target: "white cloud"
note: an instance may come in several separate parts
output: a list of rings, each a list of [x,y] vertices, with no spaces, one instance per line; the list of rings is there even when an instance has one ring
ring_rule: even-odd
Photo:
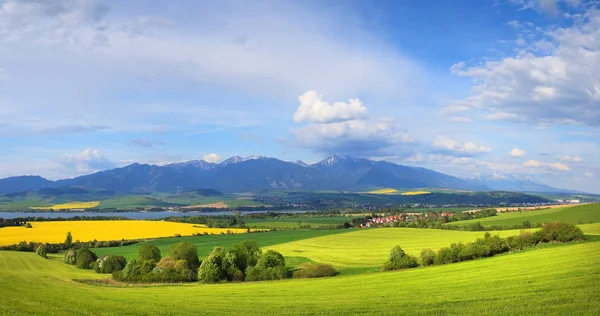
[[[313,90],[306,92],[299,97],[300,104],[294,116],[294,120],[297,122],[306,121],[313,123],[325,123],[340,122],[367,118],[368,114],[368,110],[361,102],[358,98],[350,99],[348,103],[342,102],[329,103],[322,100],[322,95],[317,94],[317,92]]]
[[[491,152],[493,148],[484,146],[478,146],[472,142],[467,142],[463,143],[452,139],[446,136],[438,135],[434,140],[433,145],[432,145],[434,149],[449,152],[456,154],[463,155],[473,155],[483,153]]]
[[[562,171],[569,171],[570,169],[568,166],[562,163],[558,162],[551,163],[536,161],[538,160],[528,160],[523,163],[524,168],[525,167],[536,168],[543,168],[547,170]]]
[[[525,47],[516,49],[515,55],[498,60],[487,60],[469,65],[463,62],[453,65],[450,70],[458,76],[471,78],[473,82],[472,95],[467,98],[448,103],[451,108],[464,107],[485,113],[484,118],[494,120],[509,120],[539,123],[568,124],[586,124],[592,126],[600,126],[600,11],[590,9],[571,20],[571,25],[567,27],[551,26],[538,32],[534,31],[526,39]],[[523,7],[533,5],[528,1],[522,3]]]
[[[518,148],[515,148],[511,150],[509,154],[510,154],[511,157],[522,157],[526,155],[526,152]]]
[[[472,123],[472,120],[470,118],[466,117],[456,116],[454,116],[450,118],[450,121],[454,122],[463,123]]]
[[[580,162],[583,160],[578,156],[564,156],[561,159],[561,161]]]
[[[223,160],[222,157],[214,153],[210,153],[206,155],[203,158],[204,161],[212,163],[218,163],[222,161]]]
[[[113,163],[102,155],[99,150],[93,149],[86,149],[81,152],[76,154],[65,154],[61,155],[58,161],[61,165],[68,169],[67,173],[68,172],[74,172],[78,174],[82,174],[89,173],[106,169],[114,167]]]
[[[385,120],[378,121],[360,120],[349,121],[323,124],[311,124],[292,130],[292,133],[295,137],[298,145],[313,149],[319,152],[355,155],[376,155],[381,154],[381,151],[396,146],[411,144],[415,141],[407,132],[398,128],[395,123]]]
[[[588,171],[587,170],[584,174],[585,179],[586,178],[590,178],[594,177],[594,174]]]

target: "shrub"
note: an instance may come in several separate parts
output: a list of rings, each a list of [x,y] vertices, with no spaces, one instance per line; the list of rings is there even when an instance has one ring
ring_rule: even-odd
[[[33,228],[31,223],[27,222],[29,223],[26,223],[25,228]]]
[[[250,268],[247,272],[246,277],[246,281],[260,281],[273,280],[284,279],[286,275],[286,271],[284,267],[262,267],[257,265]]]
[[[269,250],[262,254],[257,262],[256,266],[263,268],[268,268],[285,267],[285,258],[278,252],[273,250]]]
[[[96,260],[96,262],[94,266],[94,270],[99,273],[113,273],[117,271],[121,271],[126,265],[126,259],[122,256],[108,255],[100,258]]]
[[[158,263],[161,259],[161,254],[160,249],[156,246],[148,242],[144,242],[140,247],[138,250],[138,256],[141,261],[149,260],[153,260]]]
[[[428,266],[434,264],[436,253],[431,249],[423,249],[420,256],[421,258],[421,264],[424,266]]]
[[[306,262],[299,265],[297,270],[293,274],[294,278],[310,278],[325,277],[336,276],[336,270],[331,265],[322,263],[314,263]]]
[[[546,242],[552,241],[556,241],[565,242],[575,240],[581,240],[585,239],[584,235],[580,228],[572,224],[567,223],[563,222],[556,222],[550,223],[544,225],[541,230],[537,232],[537,237]]]
[[[186,269],[188,269],[188,264],[186,260],[182,259],[175,261],[175,264],[173,268],[178,271],[182,271]]]
[[[83,248],[77,249],[75,252],[75,264],[78,268],[83,269],[87,269],[91,268],[91,264],[93,264],[97,259],[97,258],[96,254],[91,251],[87,248]]]
[[[73,249],[71,249],[67,251],[64,256],[64,261],[66,264],[75,265],[76,261],[76,251]]]
[[[435,260],[434,264],[445,264],[452,263],[452,253],[449,247],[444,247],[438,250]]]
[[[39,244],[36,249],[36,254],[44,258],[47,258],[47,251],[45,245],[41,244]]]
[[[387,261],[384,265],[384,270],[393,270],[411,268],[418,266],[416,258],[406,254],[401,248],[400,246],[395,246],[391,251]]]
[[[175,267],[176,262],[173,258],[169,256],[165,256],[158,262],[157,267],[163,269],[170,269]]]
[[[200,261],[198,257],[198,252],[196,246],[189,242],[184,241],[179,243],[175,244],[170,247],[169,252],[170,256],[175,260],[180,260],[182,259],[187,261],[188,267],[190,269],[196,271],[200,265]]]
[[[538,241],[536,237],[532,233],[524,231],[521,231],[520,235],[515,236],[511,236],[506,239],[510,249],[514,249],[519,250],[529,247],[534,246]]]

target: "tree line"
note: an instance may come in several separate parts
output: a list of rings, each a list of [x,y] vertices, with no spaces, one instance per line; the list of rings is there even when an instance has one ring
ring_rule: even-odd
[[[497,235],[493,236],[488,232],[483,237],[471,243],[454,243],[447,247],[440,248],[437,252],[431,249],[423,249],[420,255],[420,265],[426,266],[446,264],[483,258],[510,251],[519,251],[539,244],[551,242],[565,242],[586,239],[580,228],[572,224],[561,222],[547,223],[539,230],[533,233],[524,231],[519,235],[502,238]],[[383,270],[394,270],[411,268],[419,266],[417,258],[407,254],[402,250],[400,246],[395,246],[391,251],[387,261],[386,260]]]

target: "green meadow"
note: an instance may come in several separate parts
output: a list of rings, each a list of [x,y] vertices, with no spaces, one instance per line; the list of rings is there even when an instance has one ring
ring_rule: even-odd
[[[106,277],[87,270],[83,270],[61,263],[59,259],[44,259],[32,253],[0,252],[0,314],[11,315],[20,314],[39,315],[90,314],[113,315],[148,314],[191,314],[216,315],[231,314],[258,315],[312,315],[316,314],[333,315],[364,314],[374,315],[389,314],[419,315],[446,314],[477,315],[554,315],[600,315],[600,270],[599,241],[565,245],[453,264],[406,270],[395,272],[359,274],[320,279],[294,279],[264,282],[220,284],[204,284],[194,283],[181,285],[130,287],[108,287],[82,284],[72,280]]]
[[[552,222],[555,221],[562,221],[574,224],[581,224],[593,222],[600,222],[600,204],[585,204],[587,205],[572,206],[568,207],[528,211],[500,213],[496,216],[457,222],[453,222],[454,225],[465,225],[480,222],[483,226],[496,225],[504,226],[519,225],[528,220],[531,224]]]
[[[544,244],[518,252],[510,252],[488,258],[443,265],[437,265],[390,272],[380,272],[392,246],[400,245],[408,254],[418,256],[421,250],[428,248],[436,250],[456,242],[469,242],[482,237],[485,233],[446,230],[405,228],[343,229],[335,230],[293,230],[233,235],[215,235],[158,239],[151,241],[166,255],[170,246],[183,240],[196,244],[201,258],[205,258],[215,246],[229,247],[247,239],[255,240],[265,249],[277,250],[285,256],[287,266],[292,268],[303,262],[309,261],[332,264],[340,273],[334,277],[315,279],[288,279],[275,281],[205,284],[197,282],[165,285],[91,285],[76,280],[106,279],[111,277],[62,263],[62,254],[51,254],[48,259],[26,252],[0,251],[0,315],[57,315],[72,314],[129,315],[136,314],[159,315],[185,315],[189,314],[220,315],[242,314],[249,315],[346,315],[350,314],[387,315],[599,315],[600,309],[600,223],[578,225],[588,237],[588,241]],[[553,212],[535,211],[526,213],[535,216],[563,216],[562,211],[572,210],[570,221],[579,221],[580,214],[599,212],[597,207],[576,207]],[[91,249],[99,255],[116,254],[132,259],[136,257],[140,244],[121,247]],[[505,237],[519,234],[521,230],[505,230],[490,233]],[[306,218],[320,223],[337,221],[342,218]],[[522,222],[526,216],[514,217]],[[289,219],[283,223],[298,224]]]

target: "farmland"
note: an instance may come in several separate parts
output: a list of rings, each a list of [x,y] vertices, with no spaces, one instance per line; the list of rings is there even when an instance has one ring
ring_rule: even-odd
[[[219,234],[228,230],[234,233],[245,233],[247,229],[229,229],[209,228],[198,225],[179,223],[155,221],[117,220],[115,221],[67,221],[45,222],[32,222],[32,228],[18,227],[7,227],[0,229],[0,245],[9,245],[18,243],[22,241],[35,242],[60,243],[64,241],[66,234],[70,231],[73,236],[73,240],[87,241],[98,240],[102,241],[107,240],[135,239],[144,238],[170,237],[178,234],[183,236],[190,235],[197,233]]]
[[[86,209],[98,207],[100,205],[100,201],[92,201],[86,202],[72,201],[74,202],[70,202],[59,204],[57,204],[45,207],[31,207],[31,209],[44,210],[46,209],[57,210],[82,209]]]
[[[263,246],[267,246],[280,244],[298,240],[306,239],[323,236],[344,233],[344,230],[297,230],[293,231],[282,231],[258,233],[229,235],[202,236],[171,238],[160,239],[152,241],[163,253],[167,253],[170,246],[181,241],[188,241],[198,247],[199,257],[204,258],[217,246],[228,247],[246,240],[254,240]],[[94,250],[98,255],[113,254],[125,256],[127,258],[135,258],[140,245],[137,244],[128,246],[111,248],[99,248]]]
[[[401,195],[407,195],[409,196],[414,195],[418,195],[431,194],[431,192],[427,191],[408,191],[406,192],[402,192]]]
[[[600,255],[600,223],[578,225],[588,237],[588,241],[544,244],[537,247],[483,259],[390,272],[379,272],[393,246],[400,245],[409,255],[417,255],[425,248],[439,249],[455,242],[469,242],[482,237],[484,232],[407,228],[344,229],[330,230],[295,230],[242,234],[197,236],[157,239],[152,241],[165,256],[173,244],[188,241],[197,247],[199,257],[204,259],[215,246],[230,247],[245,240],[255,240],[266,250],[277,250],[285,256],[287,268],[309,261],[332,264],[341,273],[334,277],[318,279],[288,279],[276,281],[211,284],[193,283],[145,286],[128,285],[124,286],[88,285],[74,280],[105,279],[111,277],[62,263],[62,254],[51,254],[47,260],[33,253],[0,250],[0,314],[102,314],[191,314],[200,310],[206,315],[235,314],[261,315],[268,314],[317,314],[346,315],[350,311],[362,314],[407,314],[414,315],[445,314],[562,314],[597,315],[600,311]],[[74,239],[120,239],[122,234],[136,232],[150,238],[152,232],[163,232],[169,236],[183,231],[194,232],[208,228],[178,223],[139,221],[78,221],[74,222],[32,222],[33,228],[9,227],[0,229],[0,234],[12,234],[47,229],[46,237],[56,236],[57,242],[63,241],[67,228],[73,232]],[[266,223],[283,223],[298,225],[298,221],[324,224],[337,223],[352,217],[334,216],[330,217],[278,218]],[[127,246],[91,249],[99,256],[110,254],[121,255],[129,259],[137,258],[141,244]],[[585,212],[598,213],[598,205],[568,213],[577,218]],[[491,233],[505,237],[519,234],[520,230],[505,230]],[[262,219],[249,219],[248,224],[266,222]]]
[[[84,285],[71,280],[86,278],[99,278],[104,276],[63,264],[56,259],[45,260],[31,253],[0,252],[0,303],[0,314],[19,314],[25,311],[29,314],[192,314],[201,310],[206,315],[229,314],[263,315],[268,314],[293,314],[297,315],[316,314],[346,315],[351,311],[362,314],[408,314],[412,315],[453,314],[489,315],[496,314],[563,314],[596,315],[600,313],[600,269],[600,256],[590,255],[600,251],[600,242],[590,242],[548,248],[479,260],[396,272],[361,274],[322,279],[288,280],[284,281],[209,285],[203,284],[120,288]]]
[[[465,225],[479,222],[484,226],[493,225],[508,226],[521,224],[525,221],[529,221],[531,224],[552,222],[553,221],[563,221],[575,224],[594,222],[600,222],[600,204],[585,204],[587,205],[569,206],[561,208],[553,208],[540,210],[500,213],[496,216],[453,223],[457,225]]]

